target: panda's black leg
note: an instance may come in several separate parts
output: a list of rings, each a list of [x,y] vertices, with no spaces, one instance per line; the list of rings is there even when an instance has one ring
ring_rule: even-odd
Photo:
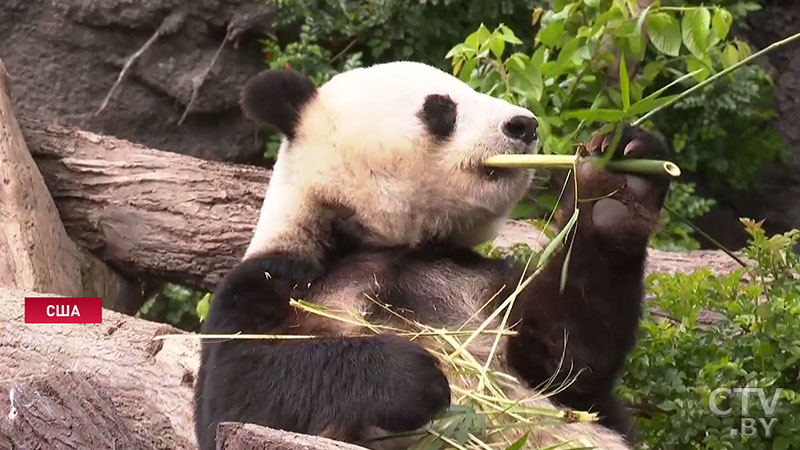
[[[555,399],[566,406],[597,411],[607,424],[622,433],[629,434],[630,429],[623,417],[624,410],[613,396],[614,384],[633,345],[640,318],[647,241],[656,226],[669,181],[658,177],[645,177],[611,173],[585,164],[578,168],[578,216],[577,227],[560,250],[553,255],[543,270],[518,298],[513,314],[519,335],[509,339],[508,356],[510,365],[532,385],[570,383]],[[664,157],[665,149],[656,139],[635,129],[627,129],[621,139],[617,157]],[[610,138],[599,137],[592,140],[588,148],[590,154],[600,154]],[[573,213],[573,199],[567,198],[559,215],[561,224]],[[562,281],[562,271],[569,252],[566,279]]]
[[[633,419],[630,413],[618,397],[612,393],[606,399],[599,402],[597,410],[602,412],[599,418],[599,422],[603,425],[617,431],[624,436],[630,442],[635,442],[635,432]]]
[[[421,427],[449,405],[449,386],[434,357],[416,343],[391,335],[371,337],[327,337],[305,340],[237,340],[203,341],[201,363],[195,392],[196,429],[201,449],[213,449],[216,424],[223,421],[249,422],[287,430],[322,435],[343,440],[355,440],[367,427],[376,426],[392,431],[408,431]],[[289,283],[273,274],[268,269],[291,269],[296,274],[304,274],[303,264],[272,255],[244,261],[220,282],[202,331],[207,334],[231,333],[304,334],[296,328],[296,312],[289,305],[289,298],[298,293],[294,283],[306,281],[301,276]]]

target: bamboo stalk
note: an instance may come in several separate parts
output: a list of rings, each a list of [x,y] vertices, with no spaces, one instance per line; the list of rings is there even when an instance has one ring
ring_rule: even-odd
[[[484,164],[489,167],[506,168],[550,168],[573,169],[579,158],[577,155],[497,155],[489,157]],[[650,175],[664,175],[674,177],[680,176],[681,172],[679,167],[670,161],[641,159],[610,160],[605,164],[609,169],[620,172]],[[581,160],[599,163],[601,158],[591,157],[585,157]]]
[[[490,156],[484,163],[487,167],[506,168],[556,168],[569,169],[574,167],[578,157],[575,155],[552,155],[530,154],[514,155],[508,154]]]

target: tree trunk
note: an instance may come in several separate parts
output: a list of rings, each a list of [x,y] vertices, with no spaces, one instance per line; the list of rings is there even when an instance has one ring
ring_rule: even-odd
[[[8,79],[4,66],[0,60],[0,286],[13,286],[70,296],[99,296],[105,298],[107,307],[115,307],[130,290],[127,283],[94,257],[76,247],[65,231],[55,205],[29,152],[14,116],[8,94]]]

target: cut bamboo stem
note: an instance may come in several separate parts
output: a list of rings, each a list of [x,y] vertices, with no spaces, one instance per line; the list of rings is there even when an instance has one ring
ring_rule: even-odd
[[[494,155],[485,161],[485,166],[500,168],[551,168],[572,169],[579,160],[579,156],[575,155]],[[676,164],[670,161],[641,159],[627,159],[625,160],[612,160],[605,163],[610,170],[627,173],[651,175],[663,175],[673,177],[679,177],[682,171]],[[580,160],[592,162],[601,163],[601,158],[593,157],[585,157]]]

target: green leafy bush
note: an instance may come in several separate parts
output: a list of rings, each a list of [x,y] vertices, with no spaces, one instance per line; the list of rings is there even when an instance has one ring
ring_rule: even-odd
[[[638,337],[638,344],[631,357],[619,391],[636,412],[642,448],[751,449],[774,449],[800,448],[800,421],[800,328],[800,281],[798,275],[800,256],[791,250],[800,237],[798,230],[768,238],[758,223],[744,219],[751,241],[745,252],[754,261],[754,268],[748,272],[743,269],[726,276],[715,276],[705,269],[690,274],[652,275],[647,280],[647,292],[651,296]],[[716,405],[731,412],[728,416],[717,415],[710,409],[709,398],[716,389],[747,388],[761,388],[768,403],[778,394],[777,409],[771,414],[765,411],[755,391],[743,413],[742,396],[723,394]],[[758,436],[742,436],[742,418],[765,419],[771,425],[769,437],[761,424],[757,426]]]
[[[277,47],[269,47],[270,54],[280,63],[281,54],[285,53],[309,62],[313,61],[313,66],[301,66],[302,70],[322,68],[324,73],[317,81],[323,80],[334,72],[341,70],[348,55],[357,55],[366,64],[395,60],[412,59],[443,67],[447,64],[442,58],[452,44],[460,39],[482,21],[494,25],[504,22],[522,28],[530,24],[530,11],[536,6],[545,3],[540,0],[503,0],[488,2],[466,2],[454,0],[341,0],[333,2],[322,0],[295,0],[279,2]],[[291,30],[301,28],[300,39]],[[269,3],[277,3],[273,0],[263,0]]]
[[[655,235],[651,239],[651,246],[664,250],[694,250],[699,248],[699,244],[693,237],[693,229],[685,221],[669,213],[668,210],[680,212],[682,218],[689,220],[702,216],[707,213],[716,202],[712,199],[701,198],[695,195],[695,183],[673,182],[666,200],[666,206],[661,213],[660,227]]]
[[[199,291],[183,286],[171,283],[167,283],[161,290],[150,297],[140,309],[136,316],[148,320],[170,324],[179,328],[190,331],[195,331],[199,330],[201,320],[207,312],[209,295]]]
[[[775,160],[786,156],[785,148],[778,131],[769,123],[777,114],[772,104],[772,83],[768,75],[760,68],[752,66],[742,68],[730,77],[710,86],[693,96],[688,97],[676,103],[672,109],[654,117],[653,121],[658,130],[671,139],[671,146],[684,170],[701,173],[707,181],[716,186],[743,189],[758,181],[760,161]]]

